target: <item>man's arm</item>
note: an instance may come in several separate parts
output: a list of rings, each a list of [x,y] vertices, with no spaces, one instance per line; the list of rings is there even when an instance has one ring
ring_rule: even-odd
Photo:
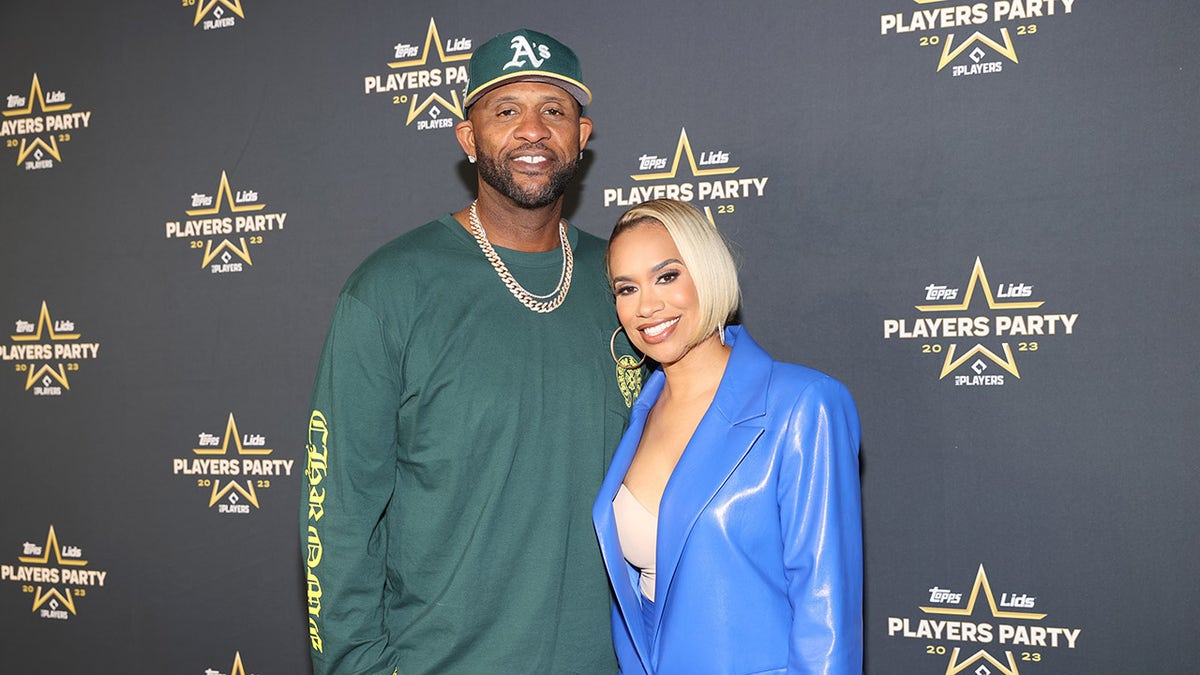
[[[400,392],[399,372],[393,361],[386,331],[375,311],[345,292],[337,303],[318,368],[308,429],[306,469],[301,494],[301,538],[306,570],[310,641],[315,675],[336,675],[346,673],[392,673],[397,666],[384,615],[384,595],[389,543],[383,515],[393,495],[396,458],[396,417]]]

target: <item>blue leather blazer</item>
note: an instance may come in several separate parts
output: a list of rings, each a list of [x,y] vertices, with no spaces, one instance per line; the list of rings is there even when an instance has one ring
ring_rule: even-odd
[[[659,508],[656,590],[652,628],[647,630],[640,608],[637,571],[624,559],[615,528],[612,502],[636,451],[648,413],[665,384],[662,371],[652,374],[632,410],[629,428],[620,442],[593,509],[593,519],[614,593],[613,638],[623,674],[862,673],[862,540],[858,452],[860,431],[856,408],[845,386],[826,375],[802,366],[774,361],[739,326],[725,329],[733,350],[718,391],[669,479]]]

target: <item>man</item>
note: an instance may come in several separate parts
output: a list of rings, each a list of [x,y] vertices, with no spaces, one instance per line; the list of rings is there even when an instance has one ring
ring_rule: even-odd
[[[582,111],[591,100],[574,53],[549,35],[520,30],[493,38],[474,52],[468,68],[467,119],[455,127],[459,144],[479,171],[477,202],[395,239],[368,257],[350,277],[337,302],[315,381],[302,509],[313,664],[317,675],[352,673],[612,673],[616,667],[610,639],[609,591],[590,519],[590,505],[624,426],[635,386],[610,357],[610,336],[617,324],[603,266],[603,241],[561,221],[562,198],[593,127]]]

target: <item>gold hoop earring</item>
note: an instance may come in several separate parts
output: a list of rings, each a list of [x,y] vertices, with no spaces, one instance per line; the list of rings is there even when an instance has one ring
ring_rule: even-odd
[[[618,334],[624,330],[623,326],[618,326],[610,338],[610,353],[617,366],[625,370],[637,370],[644,364],[646,357],[644,353],[641,359],[635,363],[631,363],[632,357],[628,355],[624,357],[618,358],[615,352],[615,339]]]

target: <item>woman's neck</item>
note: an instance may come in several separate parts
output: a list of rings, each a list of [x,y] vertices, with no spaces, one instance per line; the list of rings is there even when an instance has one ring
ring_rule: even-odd
[[[687,352],[682,358],[672,364],[662,364],[665,380],[663,392],[660,400],[665,399],[676,402],[684,402],[702,398],[711,399],[719,385],[730,357],[731,347],[721,344],[715,332]]]

